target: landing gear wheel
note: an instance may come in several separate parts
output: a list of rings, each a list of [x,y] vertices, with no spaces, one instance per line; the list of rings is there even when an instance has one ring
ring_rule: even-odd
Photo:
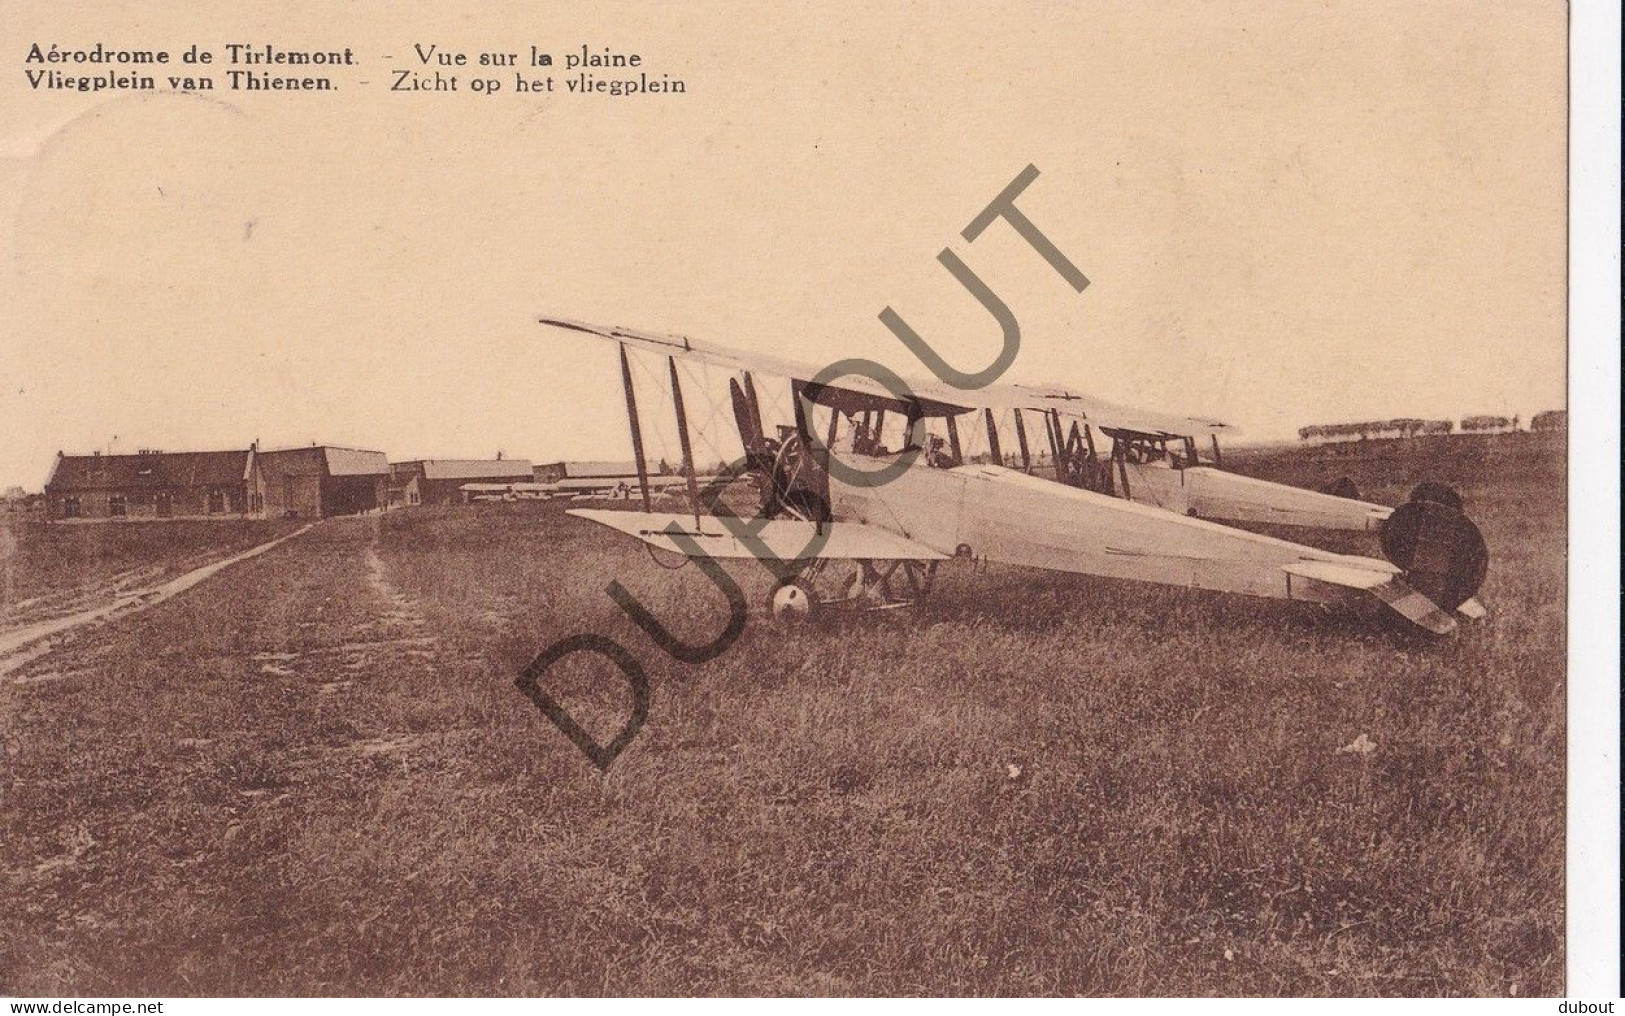
[[[816,614],[817,600],[809,584],[796,579],[787,579],[774,586],[768,597],[768,608],[771,619],[791,623],[806,623]]]
[[[1459,511],[1463,511],[1463,501],[1459,492],[1450,485],[1434,481],[1423,481],[1410,492],[1409,502],[1430,502],[1444,505]]]

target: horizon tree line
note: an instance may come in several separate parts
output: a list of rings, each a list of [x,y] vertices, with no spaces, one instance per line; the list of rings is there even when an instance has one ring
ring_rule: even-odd
[[[1306,425],[1298,430],[1299,440],[1363,440],[1377,438],[1409,438],[1421,435],[1444,435],[1456,432],[1458,425],[1450,420],[1427,420],[1416,418],[1393,418],[1395,419]],[[1521,416],[1515,414],[1510,417],[1499,415],[1484,414],[1463,417],[1458,426],[1461,433],[1494,433],[1518,431],[1522,428]],[[1549,410],[1536,414],[1530,421],[1529,429],[1534,431],[1566,429],[1566,410]]]

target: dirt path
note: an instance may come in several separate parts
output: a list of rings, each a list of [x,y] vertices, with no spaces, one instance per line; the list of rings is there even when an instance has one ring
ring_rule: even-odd
[[[261,672],[288,676],[307,670],[328,675],[317,688],[321,695],[332,695],[352,688],[356,674],[381,666],[388,671],[433,660],[440,640],[427,633],[428,622],[415,601],[390,582],[380,551],[381,528],[375,517],[370,538],[363,553],[367,589],[383,609],[368,611],[342,642],[299,653],[258,654],[253,658],[261,663]]]
[[[389,581],[379,549],[380,541],[379,529],[375,524],[371,540],[366,549],[368,587],[390,607],[379,619],[379,625],[384,628],[407,629],[415,632],[422,629],[426,621],[415,602]]]
[[[473,736],[464,686],[446,681],[441,638],[425,609],[392,580],[386,532],[377,520],[341,519],[318,527],[299,542],[192,596],[177,595],[250,554],[238,555],[169,583],[41,627],[6,633],[10,674],[0,684],[0,910],[17,917],[0,923],[0,989],[22,993],[73,984],[255,985],[270,970],[319,965],[312,984],[341,984],[349,974],[335,939],[364,935],[380,898],[408,907],[418,892],[398,866],[417,863],[408,852],[371,850],[389,831],[379,816],[415,799],[425,778],[450,787],[441,799],[460,802],[467,745]],[[87,639],[81,626],[110,619],[115,628]]]
[[[8,674],[53,648],[34,644],[68,632],[80,627],[155,605],[183,593],[228,567],[261,554],[308,531],[312,527],[308,525],[292,533],[256,546],[245,551],[194,569],[159,585],[117,594],[112,601],[102,605],[0,632],[0,677]]]

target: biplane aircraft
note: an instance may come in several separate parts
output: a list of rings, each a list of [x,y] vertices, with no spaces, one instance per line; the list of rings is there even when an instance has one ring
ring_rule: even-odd
[[[1198,463],[1195,441],[1230,429],[1217,421],[1132,410],[1059,388],[1000,384],[968,392],[935,382],[893,387],[862,373],[836,376],[778,357],[742,353],[680,337],[543,317],[540,323],[616,342],[644,511],[573,509],[568,513],[620,531],[654,548],[690,557],[773,560],[789,565],[768,599],[772,616],[795,620],[837,604],[881,610],[908,605],[928,596],[939,563],[958,558],[1271,598],[1326,603],[1373,601],[1428,632],[1444,636],[1485,611],[1474,597],[1487,570],[1487,552],[1476,526],[1444,498],[1418,499],[1393,512],[1376,505],[1242,477]],[[681,375],[699,367],[724,371],[742,458],[739,474],[760,492],[753,518],[740,519],[700,495]],[[688,513],[656,512],[649,503],[644,439],[631,362],[651,355],[663,359],[691,505]],[[1356,529],[1347,520],[1359,512],[1362,529],[1379,529],[1388,560],[1337,553],[1229,526],[1204,517],[1281,522],[1293,512],[1307,524]],[[767,434],[757,377],[788,380],[791,422]],[[833,596],[818,591],[835,561],[856,567]],[[967,457],[961,423],[979,432],[985,455]],[[1004,455],[999,420],[1012,420],[1017,450]],[[1028,422],[1040,428],[1047,447],[1033,448]],[[1174,446],[1182,461],[1152,466]]]
[[[1437,511],[1416,506],[1435,502],[1461,515],[1464,506],[1460,493],[1447,484],[1427,480],[1413,487],[1406,504],[1396,508],[1363,500],[1347,476],[1317,491],[1224,471],[1219,436],[1236,432],[1227,423],[1205,418],[1156,414],[1114,405],[1060,388],[1013,385],[1014,404],[1040,415],[1049,437],[1055,465],[1047,474],[1062,482],[1190,516],[1234,523],[1364,532],[1376,535],[1390,561],[1409,561],[1420,515]],[[1472,546],[1465,554],[1479,571],[1487,566],[1487,552],[1475,530],[1451,522],[1451,531]],[[1482,605],[1470,598],[1459,610],[1475,620],[1483,614]],[[1096,428],[1109,443],[1104,453],[1099,450],[1093,433]],[[1211,450],[1211,460],[1201,457],[1204,442]],[[1023,444],[1023,464],[1031,458]],[[1014,411],[1019,427],[1022,408]]]
[[[1146,413],[1080,395],[1063,388],[1035,388],[1015,384],[1014,392],[1027,394],[1025,409],[1051,415],[1051,425],[1063,436],[1056,442],[1057,479],[1190,516],[1227,521],[1379,533],[1393,508],[1361,500],[1351,484],[1330,490],[1314,491],[1224,471],[1219,438],[1237,432],[1231,425],[1212,419]],[[1095,429],[1111,442],[1104,456],[1097,449]]]

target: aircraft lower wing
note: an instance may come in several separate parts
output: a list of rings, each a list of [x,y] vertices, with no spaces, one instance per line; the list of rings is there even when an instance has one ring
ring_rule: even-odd
[[[850,522],[818,524],[799,520],[726,520],[713,516],[671,513],[590,509],[569,509],[568,514],[601,524],[671,553],[723,559],[763,558],[765,552],[783,560],[837,559],[899,561],[945,561],[950,556],[878,527]]]

